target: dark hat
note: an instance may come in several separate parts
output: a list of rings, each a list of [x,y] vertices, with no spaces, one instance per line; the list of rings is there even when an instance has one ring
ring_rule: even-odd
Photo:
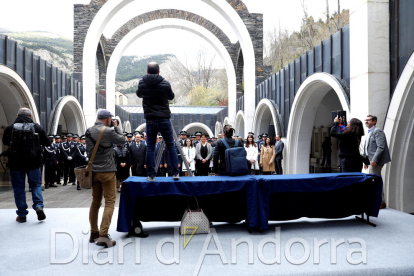
[[[200,132],[196,132],[195,135],[197,136],[201,136],[203,134]]]
[[[125,135],[129,138],[132,138],[133,136],[133,134],[132,133],[128,133]]]
[[[196,135],[192,134],[194,135],[191,135],[191,138],[196,138]]]
[[[51,137],[53,140],[54,136],[55,135],[48,135],[49,140]]]
[[[73,138],[79,138],[79,137],[76,133],[75,135],[74,133]]]
[[[56,135],[55,138],[56,139],[61,139],[61,136],[60,135]]]
[[[254,137],[254,133],[252,132],[248,132],[248,135],[253,135]]]
[[[183,131],[180,131],[179,135],[187,135],[187,132],[182,130]]]
[[[62,134],[62,139],[67,139],[67,136],[63,135]]]
[[[127,134],[127,132],[124,131],[123,134],[125,137]]]
[[[69,133],[65,136],[69,137],[73,137],[73,134],[71,133]]]
[[[158,135],[157,138],[164,138],[160,135]]]
[[[98,112],[97,117],[99,119],[105,119],[109,117],[114,117],[114,116],[110,111],[105,109],[102,109]]]
[[[262,136],[263,137],[268,137],[268,134],[267,133],[263,133]]]
[[[213,139],[208,139],[209,144],[210,142],[214,142]]]
[[[85,135],[83,135],[79,138],[82,140],[86,139]]]

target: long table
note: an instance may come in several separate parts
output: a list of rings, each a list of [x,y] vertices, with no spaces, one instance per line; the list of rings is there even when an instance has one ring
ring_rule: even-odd
[[[149,182],[143,177],[129,177],[123,184],[120,202],[117,231],[122,232],[128,232],[130,227],[132,218],[142,221],[180,221],[186,207],[196,208],[195,196],[200,206],[211,222],[237,222],[245,220],[249,228],[268,229],[268,220],[290,220],[302,217],[317,218],[340,218],[362,214],[377,217],[381,203],[382,181],[380,177],[361,173],[343,173],[338,174],[275,175],[247,176],[232,177],[226,176],[190,177],[181,177],[179,181],[174,181],[170,178],[157,177],[155,182]]]
[[[194,196],[198,200],[199,206],[211,222],[239,222],[246,219],[248,226],[254,228],[258,226],[257,180],[249,176],[229,177],[208,176],[206,177],[181,177],[179,181],[175,181],[170,177],[157,177],[155,182],[149,182],[143,177],[130,177],[123,183],[120,202],[117,229],[120,232],[128,232],[133,217],[142,221],[180,221],[183,215],[184,211],[188,206],[192,209],[196,209],[196,202]]]

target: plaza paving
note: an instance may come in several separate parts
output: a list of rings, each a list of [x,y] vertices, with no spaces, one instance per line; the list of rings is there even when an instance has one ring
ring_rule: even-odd
[[[165,244],[162,250],[162,255],[157,254],[157,245],[163,238],[174,238],[174,227],[178,227],[180,223],[144,222],[144,226],[150,235],[147,239],[131,238],[132,243],[123,247],[123,258],[119,250],[121,241],[126,242],[126,233],[116,232],[118,208],[114,212],[110,233],[118,242],[117,246],[110,250],[106,250],[86,242],[88,238],[88,209],[91,197],[91,190],[76,191],[75,186],[60,187],[44,191],[46,221],[39,222],[34,211],[30,210],[27,222],[21,224],[14,221],[16,216],[11,188],[1,187],[0,192],[0,238],[2,242],[0,253],[0,275],[165,275],[219,275],[320,275],[414,275],[414,216],[388,208],[380,211],[379,217],[370,219],[379,226],[374,228],[351,217],[338,220],[303,219],[285,222],[270,222],[270,229],[264,233],[248,234],[241,224],[214,223],[213,227],[216,232],[228,264],[224,264],[218,255],[206,255],[202,254],[207,235],[195,235],[183,250],[183,236],[179,236],[179,264],[162,264],[163,255],[167,260],[173,258],[173,244]],[[309,246],[309,258],[301,264],[291,264],[285,251],[287,242],[293,238],[303,238]],[[271,244],[264,245],[264,255],[259,258],[258,251],[261,241],[267,238],[275,238],[275,227],[281,226],[280,238],[281,254],[280,264],[264,264],[265,259],[269,260],[275,256],[275,246]],[[365,263],[354,265],[347,262],[347,253],[353,249],[361,249],[361,244],[349,244],[351,238],[361,238],[366,244],[367,259]],[[239,245],[237,249],[237,262],[232,264],[232,239],[249,238],[253,246],[253,264],[248,264],[247,244]],[[70,256],[75,244],[68,234],[58,233],[54,239],[53,231],[70,232],[78,244],[78,253],[73,261],[61,265],[52,259],[55,247],[56,260],[61,261]],[[304,247],[296,242],[289,252],[294,261],[304,256]],[[320,264],[315,264],[315,240],[320,241],[327,239],[328,243],[320,246]],[[330,246],[344,238],[345,243],[337,246],[336,263],[330,259],[334,254]],[[105,261],[108,251],[113,253],[113,263],[98,264]],[[213,238],[208,246],[209,250],[217,249]],[[361,253],[354,253],[349,260],[361,258]],[[52,240],[56,240],[56,247],[52,246]],[[201,264],[198,271],[197,263]]]

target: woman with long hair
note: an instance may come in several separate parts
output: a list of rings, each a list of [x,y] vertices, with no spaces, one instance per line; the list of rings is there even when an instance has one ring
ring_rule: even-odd
[[[208,176],[208,174],[210,162],[209,162],[212,157],[212,150],[211,145],[207,142],[206,137],[204,134],[201,137],[201,142],[196,144],[196,155],[198,164],[197,175],[198,176]]]
[[[360,154],[359,148],[361,141],[361,137],[364,136],[364,131],[362,122],[359,119],[353,118],[349,121],[345,131],[340,132],[339,127],[340,119],[337,117],[335,120],[330,132],[331,136],[337,138],[339,141],[339,154],[342,172],[361,172],[363,165]]]
[[[270,174],[275,171],[274,161],[275,157],[275,149],[271,142],[271,141],[270,137],[267,137],[264,143],[261,148],[260,160],[260,164],[263,169],[263,174],[267,174],[266,175]]]
[[[182,171],[185,172],[185,176],[189,176],[188,175],[187,169],[184,162],[188,162],[186,163],[188,164],[190,169],[193,173],[194,175],[195,169],[195,162],[196,152],[194,147],[193,147],[191,139],[187,138],[186,140],[185,138],[185,144],[182,149],[184,155],[182,167]]]
[[[245,147],[246,153],[246,158],[248,163],[249,171],[251,175],[258,175],[260,169],[259,165],[257,161],[258,153],[258,149],[257,145],[254,141],[254,139],[253,135],[248,135],[246,141]]]

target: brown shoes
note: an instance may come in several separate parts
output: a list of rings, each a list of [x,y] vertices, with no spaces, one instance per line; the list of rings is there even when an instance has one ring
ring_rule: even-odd
[[[386,207],[386,203],[382,203],[380,206],[380,209],[385,209]]]
[[[107,235],[99,235],[99,237],[97,241],[96,245],[100,246],[104,246],[105,248],[112,247],[116,245],[116,241],[112,241],[109,235],[109,234]]]
[[[27,217],[23,217],[17,216],[16,221],[20,223],[23,223],[27,221],[26,218]]]
[[[90,237],[90,238],[89,242],[92,243],[96,242],[96,241],[99,237],[99,235],[100,237],[99,232],[91,232]]]

